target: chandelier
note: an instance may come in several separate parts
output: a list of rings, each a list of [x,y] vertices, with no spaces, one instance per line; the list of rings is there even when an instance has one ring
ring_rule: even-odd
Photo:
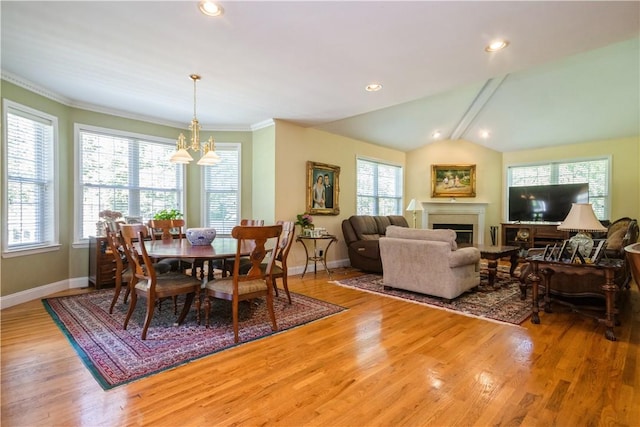
[[[170,158],[170,163],[188,164],[195,159],[187,152],[190,150],[196,152],[201,150],[203,154],[197,164],[203,166],[213,166],[221,161],[219,156],[215,151],[215,145],[214,138],[210,137],[207,142],[200,144],[200,125],[196,115],[196,83],[201,77],[196,74],[191,74],[190,77],[193,81],[194,85],[194,115],[189,127],[191,134],[191,140],[188,146],[183,132],[179,135],[176,146],[176,151]]]

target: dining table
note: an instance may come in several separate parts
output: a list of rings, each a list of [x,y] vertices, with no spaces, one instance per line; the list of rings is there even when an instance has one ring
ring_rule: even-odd
[[[192,245],[186,238],[157,240],[145,240],[144,243],[146,251],[151,258],[162,259],[162,258],[193,259],[197,261],[193,264],[201,266],[201,278],[205,284],[207,280],[213,280],[213,270],[212,265],[214,260],[222,260],[223,272],[225,276],[224,262],[228,259],[235,258],[237,250],[238,240],[232,237],[225,237],[217,236],[210,245]],[[246,247],[241,248],[240,256],[248,256],[252,248],[247,243]],[[202,267],[205,261],[208,261],[208,275],[204,277]],[[191,273],[195,277],[197,274],[195,267]]]

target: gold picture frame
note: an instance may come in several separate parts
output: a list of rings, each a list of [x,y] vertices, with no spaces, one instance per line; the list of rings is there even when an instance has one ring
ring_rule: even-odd
[[[306,201],[307,206],[306,211],[313,215],[337,215],[340,213],[339,204],[339,183],[340,167],[328,164],[307,161],[307,192]],[[318,178],[322,179],[321,183]]]
[[[431,181],[432,185],[432,197],[476,197],[476,165],[459,165],[449,164],[437,165],[433,164],[432,167]]]

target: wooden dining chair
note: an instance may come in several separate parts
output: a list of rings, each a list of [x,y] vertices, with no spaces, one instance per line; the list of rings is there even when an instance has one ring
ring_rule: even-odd
[[[208,328],[212,297],[231,301],[232,307],[234,334],[235,343],[239,342],[238,319],[239,301],[248,300],[266,296],[266,303],[272,323],[272,330],[277,331],[277,325],[273,305],[273,294],[271,272],[274,256],[270,256],[266,270],[259,267],[270,251],[268,247],[278,248],[282,225],[274,225],[272,226],[235,226],[232,231],[232,237],[237,238],[237,247],[233,272],[232,276],[208,282],[205,288],[204,306],[205,314],[205,323]],[[245,275],[240,274],[239,268],[241,255],[246,249],[247,245],[253,246],[249,258],[252,266]]]
[[[202,283],[194,277],[185,275],[180,272],[170,271],[165,274],[158,274],[154,265],[145,248],[144,241],[147,235],[145,226],[138,224],[121,225],[121,232],[128,252],[135,268],[134,273],[136,280],[131,291],[131,302],[122,329],[126,329],[129,321],[135,309],[138,297],[146,298],[146,315],[140,339],[146,339],[148,329],[152,319],[155,306],[161,299],[169,297],[173,298],[184,294],[186,298],[183,308],[177,321],[178,325],[182,323],[186,317],[195,297],[196,301],[197,322],[200,323],[200,300],[199,295]]]
[[[225,277],[233,272],[234,268],[234,259],[232,258],[230,259],[223,259],[214,261],[212,264],[213,267],[222,271],[222,276]],[[241,219],[240,226],[264,226],[264,220],[260,219]],[[241,261],[240,271],[245,275],[251,264],[247,258],[242,256]]]
[[[274,262],[271,272],[273,280],[273,286],[275,291],[275,295],[278,297],[277,278],[281,278],[283,283],[283,287],[286,293],[289,304],[292,303],[287,281],[288,273],[287,260],[290,249],[294,240],[295,228],[295,223],[292,221],[277,221],[276,224],[282,226],[282,232],[280,238],[278,247],[275,253]],[[261,268],[266,269],[267,265],[265,263],[261,264]]]
[[[153,219],[148,221],[148,226],[150,230],[150,233],[152,240],[162,239],[165,240],[170,240],[175,237],[180,238],[184,238],[184,220],[180,220],[182,222],[175,222],[179,220],[156,220]]]
[[[287,260],[290,249],[294,240],[295,228],[295,223],[292,221],[286,221],[278,220],[275,225],[282,225],[282,233],[279,241],[279,245],[275,253],[274,264],[272,268],[271,274],[273,278],[273,285],[276,297],[278,296],[277,279],[281,278],[283,283],[283,287],[287,295],[288,301],[291,305],[292,301],[288,287],[288,273]],[[251,266],[249,259],[243,258],[239,268],[240,274],[246,274]],[[267,269],[267,263],[262,263],[260,268]]]
[[[125,293],[123,301],[126,304],[129,294],[129,290],[128,285],[131,281],[133,274],[129,264],[124,245],[119,230],[115,231],[111,230],[111,228],[107,226],[105,228],[108,247],[113,256],[115,265],[115,284],[114,295],[110,306],[109,313],[112,314],[115,305],[120,295],[123,283],[125,286]]]

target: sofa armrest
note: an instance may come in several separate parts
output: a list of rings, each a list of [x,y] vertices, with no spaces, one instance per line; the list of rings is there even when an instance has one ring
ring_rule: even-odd
[[[359,255],[367,258],[378,259],[380,258],[379,240],[360,240],[354,242],[349,245],[350,250],[355,251]]]
[[[477,263],[480,261],[480,249],[473,247],[464,247],[450,253],[449,259],[449,267],[457,267]]]

